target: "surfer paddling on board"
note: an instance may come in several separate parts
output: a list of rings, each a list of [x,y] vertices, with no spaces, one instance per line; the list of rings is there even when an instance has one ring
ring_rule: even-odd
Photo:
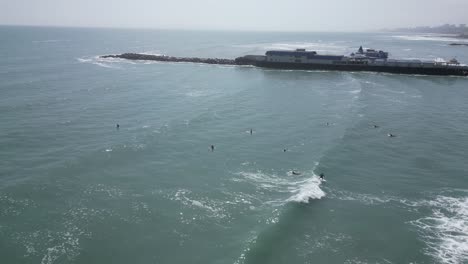
[[[294,170],[292,170],[292,174],[295,175],[301,175],[301,173]]]

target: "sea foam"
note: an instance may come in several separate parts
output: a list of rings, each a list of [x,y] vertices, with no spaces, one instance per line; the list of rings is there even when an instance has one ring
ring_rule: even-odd
[[[440,263],[455,264],[468,263],[468,197],[457,198],[445,196],[438,196],[433,200],[424,202],[419,204],[429,206],[432,210],[432,215],[409,222],[417,228],[427,246],[427,254],[432,256],[437,259]]]

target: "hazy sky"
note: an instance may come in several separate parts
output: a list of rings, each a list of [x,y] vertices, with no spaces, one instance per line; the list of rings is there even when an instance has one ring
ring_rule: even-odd
[[[0,24],[43,25],[91,27],[127,27],[160,28],[259,30],[292,31],[356,31],[409,26],[468,23],[468,0],[288,0],[135,0],[131,1],[123,0],[0,0]]]

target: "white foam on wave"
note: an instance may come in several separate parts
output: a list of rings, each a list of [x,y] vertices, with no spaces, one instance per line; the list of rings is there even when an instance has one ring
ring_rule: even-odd
[[[211,218],[222,219],[230,217],[225,208],[224,209],[225,202],[216,200],[210,199],[206,197],[200,197],[196,198],[192,196],[198,196],[187,189],[178,189],[175,194],[168,197],[170,200],[179,202],[187,208],[194,210],[192,211],[187,211],[185,216],[182,212],[180,220],[184,223],[190,223],[194,220],[208,217]],[[202,209],[203,213],[194,209]],[[193,215],[190,218],[189,215]]]
[[[61,241],[55,245],[50,247],[46,249],[44,254],[41,260],[41,264],[50,264],[55,263],[60,258],[66,257],[67,259],[71,260],[75,258],[79,255],[80,245],[80,241],[79,237],[82,233],[77,234],[69,232],[65,232],[57,234],[60,238],[55,240]]]
[[[83,63],[87,62],[91,62],[93,60],[89,58],[77,58],[78,61]]]
[[[320,199],[325,196],[325,192],[321,189],[320,190],[321,181],[315,174],[313,177],[303,181],[303,182],[299,183],[301,184],[295,189],[291,191],[294,193],[289,199],[288,197],[288,201],[292,201],[296,202],[307,203],[312,199]]]
[[[117,69],[118,67],[108,64],[100,62],[93,62],[92,64],[102,67],[107,68]]]
[[[121,60],[100,58],[99,56],[94,56],[96,57],[90,57],[76,58],[79,62],[84,63],[88,63],[102,67],[106,68],[117,69],[121,68],[115,65],[113,65],[117,62],[121,62]]]
[[[242,176],[247,181],[254,183],[259,188],[280,193],[292,194],[285,200],[278,202],[281,204],[285,202],[297,202],[308,203],[310,199],[320,199],[326,195],[324,191],[320,189],[321,181],[318,176],[311,172],[304,172],[300,175],[293,175],[289,171],[287,179],[274,174],[268,174],[261,171],[256,172],[240,172],[236,174]]]
[[[427,254],[432,256],[437,259],[440,263],[455,264],[468,263],[468,197],[459,197],[437,196],[434,200],[419,202],[414,205],[431,207],[432,215],[409,222],[418,228],[423,240],[428,247]]]
[[[330,198],[345,201],[357,201],[363,204],[368,205],[379,205],[385,203],[387,203],[393,201],[398,201],[398,199],[394,197],[383,195],[382,196],[370,195],[372,194],[355,193],[347,191],[341,190],[336,190],[336,189],[330,192]]]
[[[236,174],[243,177],[243,181],[247,181],[252,183],[259,188],[262,189],[273,191],[286,193],[290,192],[290,189],[297,185],[299,181],[295,181],[291,179],[282,177],[272,173],[271,174],[260,171],[252,172],[245,172],[243,171]],[[292,177],[293,176],[289,171],[288,176]]]
[[[384,203],[391,203],[403,205],[408,211],[417,212],[421,212],[421,209],[430,209],[429,215],[409,222],[408,223],[416,227],[421,239],[426,245],[425,253],[435,259],[435,263],[456,264],[460,264],[467,263],[468,259],[468,198],[466,195],[461,197],[456,197],[441,195],[436,196],[435,199],[414,201],[386,195],[375,195],[355,193],[345,191],[331,190],[329,198],[350,201],[357,201],[367,205],[380,205]]]
[[[212,212],[216,212],[219,210],[217,210],[212,207],[201,202],[196,200],[193,200],[191,201],[193,206],[195,206],[208,210]]]

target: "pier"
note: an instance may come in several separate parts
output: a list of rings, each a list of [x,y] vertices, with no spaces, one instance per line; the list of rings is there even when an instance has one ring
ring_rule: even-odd
[[[351,56],[321,55],[314,51],[306,51],[302,49],[294,51],[267,51],[265,55],[247,55],[233,59],[214,58],[180,57],[132,53],[125,53],[118,55],[105,55],[100,58],[117,58],[130,60],[147,61],[174,62],[180,62],[197,63],[219,65],[246,65],[267,68],[301,70],[351,71],[352,72],[362,71],[369,72],[381,72],[399,74],[457,76],[468,76],[468,66],[461,64],[457,60],[452,60],[443,63],[435,61],[405,60],[387,60],[388,53],[371,49],[364,51],[360,48],[357,54],[352,53]]]

